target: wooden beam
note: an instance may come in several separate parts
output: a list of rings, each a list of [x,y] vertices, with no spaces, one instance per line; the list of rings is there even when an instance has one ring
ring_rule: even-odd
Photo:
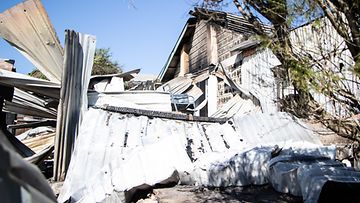
[[[207,38],[208,44],[207,43],[208,59],[208,64],[214,64],[214,65],[218,64],[218,52],[217,41],[215,25],[211,24],[208,24],[207,34]]]
[[[167,119],[176,120],[190,121],[197,122],[204,122],[219,123],[223,123],[227,122],[228,119],[222,118],[206,117],[194,116],[190,114],[183,114],[168,112],[164,112],[147,110],[130,108],[124,107],[104,106],[102,107],[93,107],[96,109],[101,109],[106,111],[124,114],[131,114],[137,116],[141,116],[154,117]]]
[[[9,125],[6,127],[9,129],[16,129],[29,128],[33,128],[43,126],[47,126],[56,127],[56,120],[44,120],[46,121],[41,121],[26,123],[15,124]]]
[[[188,73],[189,73],[189,49],[187,44],[184,44],[181,50],[180,59],[180,69],[179,76],[183,76]]]

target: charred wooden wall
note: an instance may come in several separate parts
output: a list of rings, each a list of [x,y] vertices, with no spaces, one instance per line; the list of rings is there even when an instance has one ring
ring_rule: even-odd
[[[217,34],[218,55],[219,59],[217,60],[222,61],[232,56],[231,50],[234,46],[235,45],[242,41],[244,37],[243,36],[242,34],[224,28],[219,26],[216,26]]]
[[[191,43],[191,47],[189,57],[190,68],[190,72],[195,72],[202,69],[207,67],[208,66],[207,55],[207,31],[208,29],[206,21],[202,20],[196,24],[195,32]]]
[[[220,62],[228,58],[237,53],[235,53],[231,51],[233,47],[239,43],[244,40],[244,36],[241,34],[225,28],[218,26],[214,25],[216,26],[217,41],[218,53],[218,61]],[[218,86],[218,107],[220,107],[221,106],[232,98],[234,94],[232,88],[226,85],[225,85],[224,81],[219,81]],[[228,69],[231,74],[232,79],[240,84],[241,82],[241,70],[240,66],[237,65],[239,64],[235,64],[230,67],[223,67]]]

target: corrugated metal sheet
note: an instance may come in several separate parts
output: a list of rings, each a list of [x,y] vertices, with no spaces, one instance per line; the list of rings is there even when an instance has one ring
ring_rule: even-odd
[[[256,54],[249,57],[244,58],[243,63],[241,67],[241,84],[244,88],[249,90],[255,97],[259,99],[263,112],[276,112],[277,108],[276,104],[277,98],[276,92],[275,79],[271,70],[274,66],[280,65],[280,63],[270,50],[266,49],[266,50],[261,51]]]
[[[257,112],[261,112],[261,109],[257,106],[255,106],[253,102],[249,99],[245,99],[241,98],[238,94],[232,98],[219,109],[213,114],[212,113],[211,117],[222,118],[230,118],[234,116],[235,114],[239,114],[243,115],[253,112],[251,113]]]
[[[126,72],[117,74],[101,75],[97,75],[91,76],[90,80],[89,89],[94,90],[98,92],[115,92],[124,91],[124,82],[132,80],[135,76],[137,76],[140,71],[140,69],[136,69]]]
[[[269,181],[276,191],[285,193],[289,193],[295,196],[302,196],[304,202],[328,202],[331,198],[331,200],[348,202],[358,198],[358,196],[354,195],[357,191],[360,183],[360,172],[351,167],[347,167],[342,163],[329,158],[318,152],[315,153],[291,155],[283,156],[281,155],[273,159],[269,163],[269,169],[270,179]],[[335,198],[340,194],[333,192],[342,187],[347,194],[342,193],[341,198]]]
[[[162,91],[169,92],[172,94],[181,94],[185,92],[192,84],[192,79],[186,77],[180,76],[169,81],[157,88],[157,91]]]
[[[318,139],[299,125],[290,123],[294,121],[287,116],[274,116],[263,114],[252,119],[257,125],[246,123],[248,131],[242,127],[244,120],[238,118],[223,124],[200,122],[189,122],[123,114],[96,109],[90,109],[86,114],[76,145],[74,153],[59,201],[63,202],[71,196],[76,201],[82,202],[89,195],[99,201],[115,191],[129,190],[138,184],[149,183],[156,177],[163,177],[160,172],[165,170],[167,175],[170,169],[175,170],[192,172],[193,167],[190,161],[194,163],[200,161],[217,154],[222,157],[226,154],[230,157],[245,150],[262,144],[270,146],[287,142],[291,147],[291,143],[302,142],[303,147],[319,145]],[[208,184],[215,186],[217,180],[228,177],[225,170],[222,177],[212,179]],[[245,156],[252,160],[259,156],[254,151]],[[158,157],[145,157],[144,153],[150,154]],[[220,165],[212,171],[221,169]],[[206,181],[200,178],[199,183]],[[251,167],[243,173],[251,171]],[[280,132],[280,136],[273,135]],[[261,137],[264,141],[258,142]],[[240,181],[239,184],[248,183]],[[253,136],[249,135],[253,131]],[[147,148],[151,146],[151,150]]]
[[[108,105],[118,107],[123,107],[139,109],[158,111],[167,112],[171,112],[171,103],[170,94],[165,92],[153,91],[124,91],[122,92],[106,93],[92,92],[88,93],[89,102],[89,106],[93,106],[102,107]]]
[[[44,80],[31,77],[27,75],[17,73],[3,70],[0,70],[0,84],[2,84],[6,86],[16,87],[23,90],[50,97],[51,98],[59,99],[60,85],[56,83]]]
[[[355,95],[360,96],[360,90],[359,81],[350,69],[354,63],[350,53],[347,49],[343,38],[337,34],[329,21],[325,19],[320,19],[320,26],[315,25],[314,23],[291,30],[290,35],[294,51],[300,55],[309,54],[326,68],[339,73],[338,76],[344,79],[343,83],[345,88],[351,90]],[[259,99],[264,112],[276,112],[278,99],[294,92],[291,86],[281,89],[277,87],[272,68],[281,64],[270,50],[266,49],[243,59],[241,67],[241,85],[245,90],[249,90],[255,97]],[[314,99],[318,101],[328,112],[338,116],[344,116],[348,115],[344,107],[314,90],[313,95]],[[339,66],[341,62],[344,66],[342,73],[340,73]],[[226,60],[222,62],[227,66],[232,65]],[[315,64],[314,71],[320,71]],[[323,56],[327,57],[326,61]],[[236,62],[232,60],[233,64]]]
[[[117,77],[122,78],[125,80],[123,81],[128,81],[139,75],[140,69],[135,69],[133,70],[121,73],[114,74],[102,75],[95,75],[91,76],[90,80],[93,81],[99,81],[105,79],[111,79],[113,77]]]
[[[185,93],[188,95],[192,96],[194,100],[195,101],[200,98],[203,94],[204,93],[198,86],[194,85]]]
[[[63,51],[49,18],[40,0],[28,0],[11,8],[0,14],[0,36],[4,38],[7,42],[15,48],[29,60],[49,79],[54,82],[60,83],[62,70],[63,56]]]
[[[334,71],[339,77],[344,79],[343,83],[345,88],[351,90],[358,98],[360,95],[360,90],[359,79],[352,73],[351,68],[354,63],[350,53],[347,49],[343,38],[339,36],[327,19],[319,19],[319,23],[312,23],[295,29],[290,32],[290,36],[295,53],[300,55],[309,54],[327,69]],[[241,67],[241,84],[237,84],[247,93],[246,89],[260,101],[263,112],[277,112],[277,101],[284,96],[294,93],[292,86],[279,88],[277,84],[271,69],[281,64],[270,50],[266,49],[243,59]],[[342,105],[319,93],[313,90],[313,96],[328,112],[338,116],[348,116],[349,114]],[[238,57],[232,57],[221,62],[226,67],[233,65]],[[314,64],[314,71],[322,71]],[[341,63],[344,65],[343,70],[340,72],[339,68]],[[245,40],[244,46],[253,44]]]
[[[261,145],[264,146],[270,146],[277,145],[281,147],[285,147],[289,145],[294,145],[295,142],[298,147],[305,146],[310,143],[310,144],[321,145],[320,141],[306,125],[299,120],[294,117],[292,117],[288,114],[283,112],[277,112],[279,113],[267,114],[253,114],[242,116],[244,115],[234,115],[234,125],[248,145],[253,146]]]
[[[317,61],[314,65],[314,70],[319,72],[330,70],[335,73],[336,76],[342,79],[340,85],[347,90],[350,90],[360,100],[360,79],[353,73],[352,69],[355,63],[346,45],[344,40],[333,27],[330,21],[326,18],[317,19],[317,22],[306,25],[296,29],[290,32],[290,36],[294,51],[301,56],[305,54],[310,54],[312,58]],[[313,91],[313,97],[328,112],[336,116],[344,117],[349,116],[349,112],[346,111],[346,107],[335,101],[316,91]],[[318,64],[322,65],[321,69],[318,68]],[[341,63],[343,66],[340,71]]]
[[[58,112],[57,123],[54,163],[54,176],[55,180],[60,180],[64,178],[67,170],[73,148],[73,145],[77,136],[82,117],[82,112],[84,112],[88,105],[87,100],[87,93],[93,62],[96,44],[96,39],[94,36],[78,33],[74,31],[66,30],[65,35],[65,45],[64,68],[64,72],[62,76],[62,83],[60,95],[60,100]]]
[[[56,109],[51,108],[46,106],[46,102],[42,99],[19,89],[15,88],[14,95],[12,101],[5,101],[5,104],[3,108],[4,111],[16,114],[30,115],[31,116],[49,118],[56,118],[57,114]]]

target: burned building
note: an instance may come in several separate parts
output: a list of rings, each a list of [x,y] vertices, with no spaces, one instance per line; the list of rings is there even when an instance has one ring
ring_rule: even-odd
[[[239,91],[239,87],[234,87],[234,85],[251,86],[250,75],[240,67],[248,58],[256,53],[260,44],[251,30],[252,25],[242,17],[224,12],[212,11],[196,8],[194,11],[190,12],[193,17],[189,18],[180,36],[163,69],[158,77],[161,82],[167,82],[175,78],[180,77],[191,78],[193,85],[201,89],[202,96],[194,95],[192,90],[189,92],[191,96],[195,96],[195,106],[201,106],[202,102],[206,103],[203,108],[199,109],[195,114],[205,116],[211,116],[237,93],[242,94],[244,99],[252,98],[254,103],[253,107],[260,106],[259,99],[250,94],[247,90]],[[265,63],[260,63],[258,69],[270,69],[266,66],[274,66],[278,62],[273,58],[273,61],[269,60]],[[273,90],[269,90],[265,93],[270,94]],[[217,69],[223,69],[220,73]],[[271,29],[264,26],[265,29]]]
[[[158,77],[160,81],[166,83],[159,90],[169,91],[175,94],[186,94],[193,98],[194,107],[192,112],[196,115],[209,116],[218,116],[220,112],[224,112],[223,106],[237,94],[241,96],[234,99],[229,103],[241,103],[244,108],[244,112],[251,111],[276,112],[282,110],[281,101],[289,95],[294,94],[294,89],[289,78],[280,73],[278,67],[281,63],[271,51],[257,37],[251,30],[253,25],[244,18],[230,13],[195,8],[182,31],[164,67]],[[314,72],[322,71],[325,67],[344,79],[344,87],[360,97],[358,77],[350,70],[354,63],[350,53],[346,46],[342,37],[338,35],[327,18],[321,18],[316,21],[297,27],[290,31],[290,38],[294,52],[300,56],[309,56],[317,62],[313,64]],[[314,99],[328,112],[337,116],[346,116],[348,112],[338,103],[315,90],[311,90]],[[271,32],[271,27],[263,25],[265,31]]]
[[[185,26],[167,62],[158,79],[164,83],[154,91],[157,84],[137,83],[129,90],[124,89],[124,84],[130,81],[139,70],[114,75],[90,76],[96,44],[96,36],[65,30],[65,45],[61,46],[44,8],[39,0],[28,0],[0,14],[0,34],[34,64],[49,80],[38,79],[22,74],[0,69],[0,84],[15,91],[5,102],[0,111],[36,116],[36,120],[0,126],[0,157],[6,160],[0,167],[0,178],[7,181],[0,181],[0,196],[7,196],[10,187],[15,188],[5,201],[14,202],[31,198],[31,202],[49,202],[56,201],[48,183],[36,168],[25,161],[39,165],[46,158],[50,158],[53,181],[64,181],[57,202],[131,202],[138,193],[160,187],[181,184],[204,187],[238,187],[268,184],[277,191],[301,197],[305,201],[314,202],[331,193],[332,189],[340,188],[345,184],[357,186],[348,191],[355,191],[360,184],[360,173],[336,160],[336,146],[324,146],[316,132],[301,120],[285,112],[278,112],[277,100],[291,91],[285,81],[280,81],[274,71],[279,62],[270,50],[263,47],[250,30],[251,25],[241,17],[223,12],[195,9]],[[42,127],[51,125],[51,130],[25,140],[10,133],[6,128]],[[304,26],[293,33],[300,35],[307,32],[308,27]],[[304,40],[299,40],[297,46],[304,46]],[[16,23],[23,26],[11,26]],[[2,90],[0,96],[6,96]],[[28,37],[22,36],[26,32]]]

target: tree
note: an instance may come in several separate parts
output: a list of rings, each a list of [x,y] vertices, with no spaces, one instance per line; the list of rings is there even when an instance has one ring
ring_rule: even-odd
[[[33,77],[45,80],[48,80],[48,78],[42,73],[37,69],[33,69],[30,73],[27,74]]]
[[[121,73],[122,71],[121,67],[116,61],[112,61],[111,58],[112,55],[109,48],[103,49],[105,48],[99,48],[101,49],[96,49],[94,59],[93,67],[91,75],[99,75],[112,74]],[[41,73],[38,69],[34,69],[29,73],[27,74],[33,77],[41,79],[48,80],[45,75]]]
[[[354,69],[357,75],[360,77],[360,12],[359,14],[360,8],[360,0],[349,1],[351,0],[314,0],[318,5],[337,31],[338,34],[343,37],[348,48],[356,63]]]
[[[114,61],[111,59],[112,55],[109,48],[103,49],[105,48],[99,48],[101,49],[96,49],[94,58],[94,62],[92,71],[92,75],[99,75],[112,74],[121,73],[122,71],[121,66],[115,61]]]
[[[351,115],[358,115],[360,112],[360,102],[353,92],[345,85],[343,81],[348,79],[341,74],[342,69],[341,64],[334,68],[327,67],[326,63],[319,63],[318,58],[313,58],[311,53],[303,53],[301,54],[294,52],[290,37],[291,26],[301,19],[309,20],[314,20],[313,17],[323,14],[329,20],[336,31],[344,40],[352,56],[355,63],[353,69],[358,78],[360,77],[360,28],[359,0],[354,1],[340,0],[318,0],[314,1],[306,0],[231,0],[239,12],[244,17],[253,25],[251,29],[263,42],[275,54],[282,64],[278,69],[281,73],[290,79],[296,91],[296,95],[295,100],[285,104],[291,112],[299,116],[311,116],[317,119],[336,132],[340,135],[355,140],[360,141],[360,127],[355,121],[348,118],[342,118],[329,114],[316,102],[312,98],[311,90],[314,90],[339,103],[346,108]],[[204,0],[204,5],[211,6],[218,6],[228,1],[222,0]],[[270,33],[264,30],[264,24],[270,24],[274,31]],[[323,59],[327,61],[325,53]]]

